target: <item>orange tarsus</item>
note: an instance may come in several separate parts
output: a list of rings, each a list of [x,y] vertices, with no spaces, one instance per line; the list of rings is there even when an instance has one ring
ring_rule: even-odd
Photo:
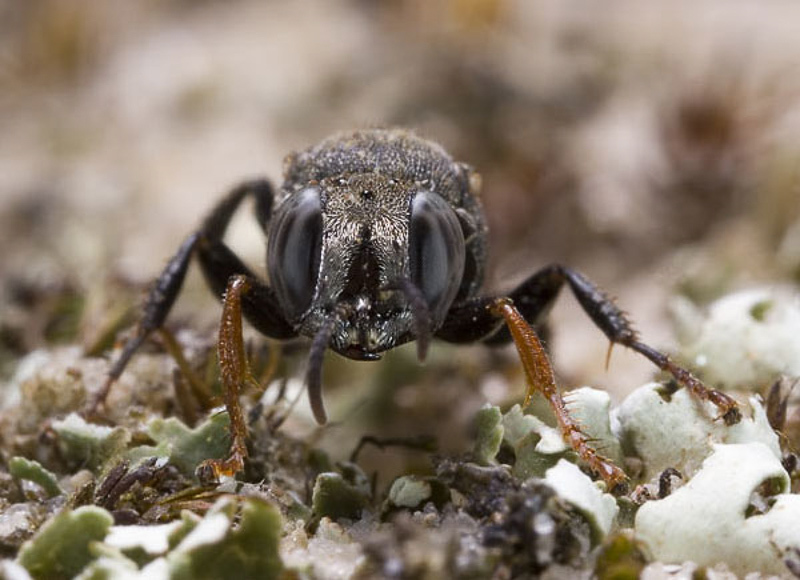
[[[551,363],[536,333],[513,305],[512,299],[507,298],[498,298],[489,307],[492,313],[503,318],[511,334],[523,365],[527,384],[524,406],[528,405],[534,393],[538,392],[542,394],[551,406],[563,437],[585,463],[607,483],[609,489],[613,489],[627,480],[625,473],[610,461],[597,453],[589,444],[589,438],[581,429],[578,423],[571,417],[557,388]]]
[[[223,309],[220,327],[218,349],[219,362],[225,405],[229,415],[231,424],[231,448],[229,457],[223,460],[207,460],[204,465],[211,468],[217,477],[221,475],[232,476],[243,469],[247,454],[246,439],[248,430],[239,399],[239,394],[243,383],[251,380],[245,352],[242,330],[241,296],[250,289],[250,284],[244,276],[235,276],[229,281],[223,301]]]
[[[270,383],[277,372],[280,364],[282,350],[279,342],[271,340],[268,343],[269,352],[266,365],[259,377],[257,381],[257,386],[260,388],[255,391],[257,397],[260,397],[263,393],[262,385],[266,386]]]
[[[729,426],[738,423],[741,419],[741,412],[735,399],[720,391],[706,387],[700,380],[687,370],[676,364],[667,356],[638,341],[634,341],[625,345],[643,355],[661,369],[669,373],[682,385],[688,389],[694,396],[703,401],[708,401],[715,405],[721,413],[719,417]]]

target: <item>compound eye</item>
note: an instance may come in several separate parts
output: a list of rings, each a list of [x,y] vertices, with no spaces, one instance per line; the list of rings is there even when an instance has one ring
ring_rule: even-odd
[[[440,195],[430,192],[421,192],[416,194],[411,204],[409,238],[409,253],[411,282],[420,289],[428,304],[433,320],[437,324],[443,320],[459,289],[463,275],[465,259],[465,245],[462,230],[455,212]]]
[[[322,237],[322,218],[320,192],[317,187],[309,187],[286,200],[277,213],[271,226],[268,247],[267,265],[270,276],[270,281],[280,303],[285,309],[287,318],[291,321],[297,321],[308,309],[314,296],[320,264]]]

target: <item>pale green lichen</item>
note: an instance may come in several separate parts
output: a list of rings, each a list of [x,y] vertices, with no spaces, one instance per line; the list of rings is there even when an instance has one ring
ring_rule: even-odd
[[[31,481],[39,486],[44,490],[48,497],[54,497],[62,494],[63,492],[58,483],[56,476],[35,460],[31,460],[21,457],[15,457],[9,460],[8,466],[9,472],[15,479]]]
[[[504,439],[514,450],[515,458],[512,473],[520,479],[526,479],[530,477],[542,477],[547,469],[556,464],[559,459],[565,456],[569,449],[557,429],[549,426],[540,419],[532,415],[524,414],[520,406],[515,404],[503,417]]]
[[[283,523],[278,510],[270,504],[255,498],[240,500],[225,498],[218,501],[203,518],[185,511],[181,521],[159,526],[113,526],[103,542],[93,542],[91,552],[96,559],[86,566],[80,576],[80,580],[101,580],[122,578],[126,580],[246,578],[278,578],[284,569],[278,548]]]
[[[635,522],[636,535],[645,543],[655,558],[666,563],[677,563],[690,560],[707,567],[723,562],[735,573],[742,575],[752,571],[783,575],[789,573],[783,561],[789,552],[800,547],[800,495],[779,492],[788,490],[789,478],[778,459],[766,445],[757,442],[748,444],[716,445],[712,454],[692,479],[665,499],[647,502],[638,511]],[[753,511],[754,501],[758,509]]]
[[[169,550],[174,549],[187,535],[193,531],[202,520],[200,516],[187,510],[182,510],[180,519],[181,525],[169,534],[168,538]]]
[[[473,452],[476,462],[481,465],[490,465],[495,462],[495,458],[500,449],[503,439],[504,434],[503,419],[502,414],[499,408],[490,404],[486,404],[477,414],[475,419],[476,431],[476,440]]]
[[[357,519],[369,502],[369,495],[363,488],[348,481],[338,472],[326,472],[318,475],[316,479],[312,494],[312,510],[315,518],[328,517],[334,520],[341,518]]]
[[[714,443],[733,443],[760,442],[767,446],[777,458],[781,455],[778,438],[770,426],[762,405],[753,397],[750,401],[751,411],[745,415],[737,425],[729,426],[715,419],[717,411],[711,404],[701,405],[685,388],[671,394],[665,394],[663,385],[652,383],[639,388],[629,395],[615,411],[621,427],[621,437],[627,453],[643,460],[643,479],[648,480],[658,476],[667,467],[676,469],[685,477],[691,476],[711,452]]]
[[[556,428],[550,426],[538,417],[523,411],[520,405],[515,405],[503,416],[504,440],[513,447],[517,447],[523,440],[535,434],[537,438],[537,452],[548,455],[560,454],[566,451],[568,447]]]
[[[159,580],[159,576],[141,576],[137,563],[123,555],[121,551],[103,543],[95,542],[89,548],[95,559],[88,564],[76,578],[78,580]]]
[[[614,521],[619,510],[614,497],[601,491],[588,476],[581,471],[575,464],[562,459],[553,467],[547,470],[544,480],[555,490],[558,496],[577,509],[590,524],[594,543],[597,543],[611,531]]]
[[[185,536],[197,523],[191,522],[191,527],[186,529],[187,523],[185,519],[164,524],[148,526],[135,525],[121,526],[112,526],[104,543],[108,547],[117,550],[128,559],[140,566],[147,564],[156,557],[164,555],[177,543],[176,538]]]
[[[284,569],[278,550],[282,527],[281,515],[273,505],[254,498],[244,500],[238,513],[238,525],[234,525],[234,518],[237,514],[237,502],[227,498],[218,501],[203,519],[166,557],[171,579],[176,580],[188,579],[237,578],[277,578]]]
[[[226,412],[214,413],[205,421],[193,429],[188,427],[177,418],[155,418],[147,424],[147,434],[156,442],[156,446],[139,446],[128,451],[127,458],[134,463],[148,457],[165,457],[185,475],[192,476],[197,466],[206,459],[224,457],[230,447],[229,417]]]
[[[393,483],[389,491],[388,500],[390,504],[397,507],[416,508],[420,506],[432,497],[433,490],[430,482],[416,476],[411,475],[397,478]]]
[[[303,487],[282,489],[283,480],[267,470],[264,482],[248,484],[253,495],[274,498],[296,531],[283,531],[297,540],[291,550],[277,549],[282,527],[276,506],[230,499],[220,502],[202,518],[184,511],[182,521],[162,526],[112,526],[104,538],[84,542],[82,568],[75,564],[70,569],[83,580],[210,577],[221,575],[272,577],[287,569],[299,574],[320,575],[329,571],[318,559],[318,553],[338,553],[329,560],[351,575],[380,548],[389,559],[398,540],[391,535],[377,543],[375,534],[396,516],[427,525],[448,513],[457,513],[463,526],[459,531],[478,536],[490,527],[508,554],[515,554],[514,533],[529,521],[518,514],[541,496],[533,491],[539,485],[557,505],[581,531],[586,551],[622,525],[632,526],[636,506],[629,500],[626,515],[619,515],[618,504],[574,464],[578,458],[563,438],[546,406],[538,404],[522,409],[518,404],[506,412],[487,404],[476,416],[476,439],[471,457],[477,475],[464,487],[464,470],[455,479],[402,475],[395,480],[385,496],[374,498],[370,479],[354,464],[332,462],[324,453],[302,448],[303,475],[317,473],[309,508],[304,501]],[[717,408],[700,403],[686,390],[669,393],[662,385],[650,384],[636,390],[611,417],[608,394],[586,387],[564,394],[571,414],[591,440],[591,446],[620,466],[625,466],[621,436],[626,454],[640,457],[645,481],[656,477],[667,467],[676,467],[688,482],[719,443],[762,442],[776,460],[780,455],[780,445],[768,422],[764,407],[753,398],[750,409],[743,405],[743,420],[731,428],[715,420]],[[212,413],[206,421],[191,429],[176,418],[164,419],[142,413],[142,430],[153,443],[130,448],[132,429],[91,426],[75,415],[54,423],[59,449],[69,464],[89,466],[97,475],[108,469],[110,460],[138,461],[154,456],[173,463],[184,476],[192,477],[199,462],[226,454],[229,443],[229,421],[226,413]],[[769,498],[769,512],[744,518],[749,526],[769,539],[772,548],[784,551],[797,544],[792,524],[797,516],[797,496],[782,495]],[[56,477],[39,465],[18,458],[9,462],[12,476],[36,482],[51,496],[61,493]],[[761,325],[768,322],[775,305],[757,303],[748,315]],[[692,519],[691,509],[677,504],[675,518]],[[253,456],[271,467],[271,455],[253,452]],[[429,554],[430,542],[420,540],[420,553]],[[771,478],[785,487],[785,476]],[[777,551],[771,557],[779,563],[783,552]],[[538,548],[549,555],[555,548]],[[463,468],[463,459],[452,462]]]
[[[535,410],[541,413],[540,407],[532,404],[524,413],[517,404],[504,417],[505,439],[514,449],[516,458],[513,468],[514,475],[522,480],[531,477],[543,477],[546,471],[554,466],[563,458],[574,459],[574,454],[558,429],[547,424],[543,420],[528,413]],[[563,394],[570,413],[582,430],[590,438],[593,447],[601,451],[604,456],[621,465],[623,460],[622,448],[618,439],[612,432],[610,418],[610,397],[603,391],[588,387],[583,387]],[[553,414],[548,410],[543,414],[547,420]]]
[[[603,455],[617,464],[622,465],[624,457],[619,439],[612,431],[611,424],[611,398],[607,392],[590,387],[582,387],[565,393],[564,398],[568,406],[569,412],[592,442],[593,447],[601,451]]]
[[[610,494],[605,494],[573,463],[565,459],[574,455],[558,430],[537,417],[522,411],[521,405],[515,405],[503,416],[498,408],[486,405],[478,412],[478,429],[475,455],[483,460],[484,466],[493,463],[501,445],[495,441],[500,436],[515,451],[512,473],[519,481],[540,476],[568,503],[576,508],[590,524],[595,544],[611,531],[618,509],[615,499]],[[620,443],[611,431],[609,413],[610,399],[605,392],[585,387],[565,394],[571,411],[583,430],[604,453],[611,455],[614,461],[622,462],[622,453]],[[416,491],[406,478],[398,478],[389,492],[399,496],[407,486]]]
[[[106,510],[93,506],[85,506],[74,510],[65,510],[51,520],[29,541],[24,544],[18,555],[18,562],[28,570],[32,577],[46,579],[71,578],[79,573],[95,557],[90,550],[91,542],[102,541],[113,523],[113,518]]]
[[[715,302],[704,313],[685,298],[675,298],[671,307],[685,345],[683,353],[711,384],[724,384],[728,388],[758,390],[781,375],[800,376],[800,305],[795,292],[770,289],[754,289],[728,295]]]
[[[72,413],[62,420],[53,422],[52,427],[59,437],[59,447],[64,458],[73,465],[85,467],[96,473],[101,472],[104,465],[120,457],[129,444],[131,437],[129,430],[119,427],[111,427],[96,425],[88,423],[76,413]]]

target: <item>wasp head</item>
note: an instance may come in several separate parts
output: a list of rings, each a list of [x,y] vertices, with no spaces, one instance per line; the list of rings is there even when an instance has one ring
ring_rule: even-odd
[[[389,177],[378,172],[341,175],[311,182],[286,198],[274,217],[268,246],[268,267],[272,285],[287,316],[303,335],[314,337],[324,329],[330,336],[328,346],[347,357],[367,360],[379,358],[380,352],[417,338],[425,340],[442,322],[460,287],[465,261],[464,237],[457,216],[445,199],[415,183]]]

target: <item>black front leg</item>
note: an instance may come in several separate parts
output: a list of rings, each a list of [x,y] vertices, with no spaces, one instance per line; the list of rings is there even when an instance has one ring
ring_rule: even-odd
[[[478,297],[452,307],[441,328],[437,331],[436,336],[449,342],[462,343],[482,341],[488,344],[507,344],[512,338],[509,328],[503,324],[501,319],[490,314],[488,309],[495,297]],[[514,290],[508,294],[517,309],[529,324],[537,328],[544,325],[547,315],[552,307],[565,281],[564,270],[561,266],[551,265],[535,273]]]
[[[725,394],[705,387],[700,381],[665,355],[638,340],[638,336],[625,313],[603,292],[594,284],[578,272],[555,263],[535,273],[509,294],[515,306],[529,324],[536,325],[543,323],[545,317],[557,297],[562,286],[567,283],[584,311],[613,344],[621,344],[643,355],[661,369],[667,371],[682,385],[689,389],[698,399],[710,401],[720,410],[722,417],[727,424],[734,424],[741,418],[737,403]],[[436,336],[451,342],[469,342],[479,340],[492,344],[507,343],[512,337],[508,327],[503,327],[500,317],[492,314],[493,298],[474,298],[452,308]]]
[[[583,309],[597,326],[602,330],[613,344],[620,344],[643,355],[659,368],[671,374],[679,384],[690,390],[693,395],[699,399],[713,403],[720,412],[720,416],[728,426],[741,421],[741,413],[735,400],[720,391],[708,388],[687,370],[673,362],[668,356],[638,340],[638,334],[633,328],[626,314],[604,293],[594,284],[576,271],[560,266],[554,266],[560,270]]]
[[[296,335],[283,316],[271,289],[256,279],[241,261],[224,244],[222,240],[233,214],[246,196],[253,196],[256,202],[256,218],[265,231],[270,217],[273,197],[270,184],[265,180],[255,180],[239,185],[217,204],[204,220],[199,230],[188,237],[168,263],[156,280],[144,304],[142,317],[132,338],[126,343],[120,356],[112,366],[104,386],[89,406],[88,412],[92,413],[104,402],[113,383],[123,372],[130,360],[151,333],[162,326],[180,292],[192,256],[198,254],[207,280],[212,289],[222,297],[229,278],[239,273],[251,280],[252,290],[247,296],[243,307],[245,315],[260,332],[280,339]]]
[[[188,268],[189,262],[199,239],[199,234],[195,233],[188,237],[168,263],[154,283],[144,304],[142,317],[138,325],[134,336],[127,341],[120,356],[112,366],[108,374],[107,380],[102,389],[91,405],[91,411],[105,401],[112,383],[120,376],[135,353],[153,331],[161,327],[179,293]]]

